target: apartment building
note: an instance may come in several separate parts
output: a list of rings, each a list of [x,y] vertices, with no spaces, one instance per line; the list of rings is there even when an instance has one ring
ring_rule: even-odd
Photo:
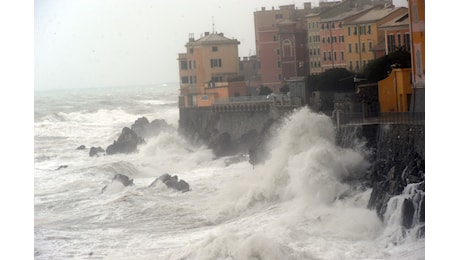
[[[179,105],[184,107],[199,106],[210,106],[215,98],[220,98],[227,97],[233,93],[231,90],[216,90],[223,87],[229,88],[229,82],[236,82],[239,72],[238,40],[225,37],[223,33],[211,33],[207,32],[200,39],[195,40],[193,34],[189,34],[189,40],[185,45],[186,49],[186,53],[179,53],[178,60],[180,80],[180,96]],[[238,88],[241,89],[241,84],[238,84]],[[246,90],[238,90],[241,92]]]
[[[383,55],[393,52],[399,48],[410,52],[411,50],[409,23],[409,15],[407,10],[404,14],[389,21],[379,26],[379,30],[384,32],[384,51]],[[377,58],[380,57],[377,53]]]
[[[425,97],[425,0],[408,0],[410,24],[411,43],[412,69],[412,80],[414,91],[412,103],[412,111],[416,112],[425,111],[424,101]]]
[[[254,21],[256,48],[256,55],[259,61],[259,71],[261,75],[261,83],[276,92],[282,87],[282,83],[286,76],[292,76],[293,64],[297,61],[297,66],[302,65],[302,68],[298,68],[294,71],[305,74],[308,66],[304,66],[308,61],[304,58],[296,57],[297,54],[301,56],[303,51],[307,50],[306,43],[306,35],[303,28],[305,15],[311,12],[311,3],[304,3],[304,9],[297,9],[294,5],[286,5],[280,6],[278,10],[273,7],[270,11],[264,7],[259,11],[254,12]],[[290,75],[283,76],[283,69]]]
[[[356,72],[362,72],[369,62],[377,58],[373,51],[373,47],[382,42],[385,42],[385,31],[381,30],[378,30],[380,26],[407,13],[407,8],[401,7],[385,6],[377,6],[348,20],[344,23],[346,32],[345,44],[347,47],[345,58],[348,62],[348,70]]]
[[[320,48],[322,57],[321,70],[323,72],[332,68],[349,68],[349,60],[346,54],[349,50],[349,46],[347,43],[346,38],[351,35],[347,35],[347,28],[344,27],[346,23],[373,9],[375,5],[369,1],[343,1],[343,2],[320,14],[320,39],[321,37]]]

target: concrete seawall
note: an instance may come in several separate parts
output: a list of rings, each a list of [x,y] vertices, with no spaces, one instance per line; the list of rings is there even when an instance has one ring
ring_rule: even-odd
[[[215,112],[210,108],[180,108],[179,132],[193,142],[207,145],[215,152],[216,156],[222,156],[235,154],[239,152],[247,153],[251,147],[257,144],[262,136],[264,136],[272,125],[277,122],[287,113],[291,112],[293,108],[271,107],[269,109],[258,111],[241,111]]]

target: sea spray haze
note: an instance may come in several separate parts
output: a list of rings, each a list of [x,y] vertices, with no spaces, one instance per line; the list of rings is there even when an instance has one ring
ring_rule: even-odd
[[[400,225],[395,216],[384,222],[380,221],[375,212],[366,208],[371,191],[346,180],[357,178],[370,166],[361,147],[346,149],[336,146],[334,128],[329,118],[312,112],[307,108],[299,109],[286,119],[270,143],[270,159],[254,168],[246,161],[230,164],[226,163],[226,158],[217,158],[207,147],[191,145],[175,131],[162,132],[146,140],[135,153],[108,155],[89,157],[89,148],[93,146],[105,148],[117,139],[123,127],[130,127],[136,119],[144,116],[150,120],[162,119],[177,128],[178,116],[177,100],[178,86],[106,88],[86,90],[35,92],[35,229],[35,259],[424,259],[424,239],[400,236]],[[163,184],[148,186],[163,173],[176,175],[190,184],[190,191],[184,193],[169,189]],[[112,180],[115,174],[123,174],[134,180],[134,185],[126,187]],[[86,145],[86,150],[76,150],[79,145]]]

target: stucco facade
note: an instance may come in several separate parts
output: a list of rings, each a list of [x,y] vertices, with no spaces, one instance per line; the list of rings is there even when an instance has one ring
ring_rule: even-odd
[[[204,33],[205,35],[196,41],[192,34],[185,46],[187,51],[186,53],[180,53],[178,58],[180,79],[181,92],[179,104],[184,107],[207,105],[213,97],[230,92],[217,92],[210,97],[206,93],[208,88],[213,88],[224,82],[233,81],[238,77],[239,72],[238,41],[235,39],[230,39],[226,37],[221,33]]]
[[[408,112],[410,107],[411,97],[412,99],[411,76],[411,68],[399,68],[397,69],[393,69],[388,77],[378,82],[378,91],[380,108],[380,112]]]

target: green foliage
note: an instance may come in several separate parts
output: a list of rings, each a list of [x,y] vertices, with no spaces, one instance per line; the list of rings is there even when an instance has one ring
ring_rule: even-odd
[[[342,68],[333,68],[326,71],[318,75],[312,75],[307,78],[307,86],[313,91],[342,91],[353,90],[355,87],[353,80],[354,74],[346,69]]]
[[[411,58],[410,53],[402,49],[396,50],[396,51],[370,62],[364,71],[364,75],[367,80],[371,82],[376,82],[381,80],[387,77],[393,68],[411,68]]]
[[[287,94],[290,90],[290,88],[286,85],[284,85],[284,86],[280,88],[280,92],[284,94]]]
[[[268,95],[274,92],[268,87],[263,85],[260,86],[259,95]]]

